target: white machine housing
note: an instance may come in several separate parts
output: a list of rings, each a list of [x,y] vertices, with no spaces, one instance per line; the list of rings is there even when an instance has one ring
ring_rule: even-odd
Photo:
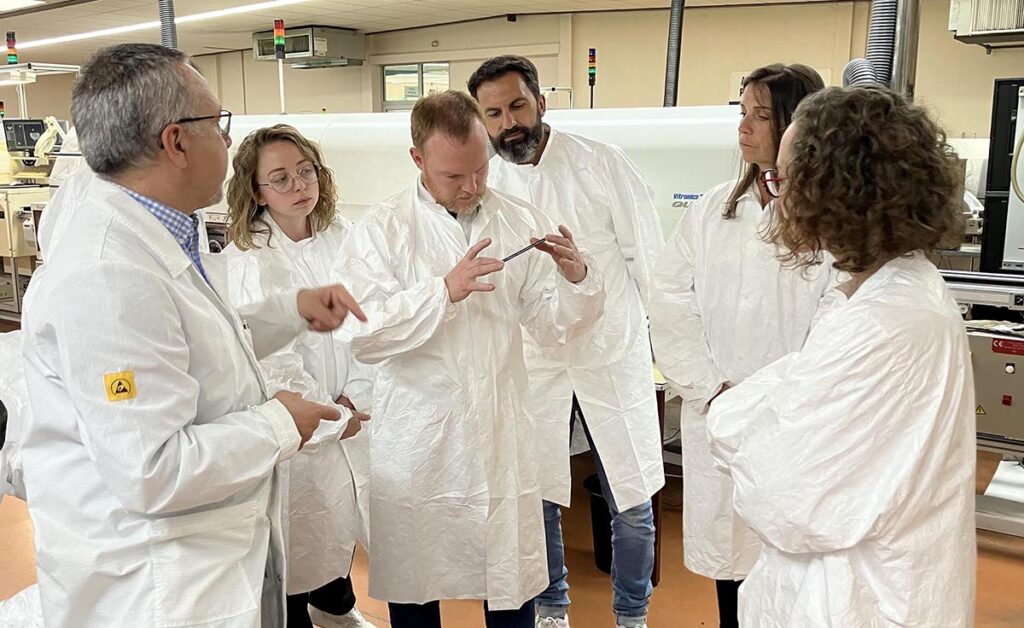
[[[555,128],[619,146],[639,167],[653,187],[664,232],[669,234],[685,208],[711,188],[738,176],[741,164],[737,143],[738,106],[711,107],[647,108],[581,110],[552,110],[546,114],[545,121]],[[409,154],[410,143],[410,112],[359,114],[320,114],[237,116],[232,121],[233,152],[249,132],[281,122],[289,124],[320,144],[327,166],[331,167],[337,179],[343,215],[353,220],[362,219],[373,205],[411,184],[418,172]],[[223,202],[207,211],[208,220],[223,223],[226,219],[227,207]]]

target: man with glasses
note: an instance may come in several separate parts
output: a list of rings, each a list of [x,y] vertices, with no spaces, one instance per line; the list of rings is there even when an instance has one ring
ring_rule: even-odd
[[[219,201],[227,163],[229,113],[221,110],[211,90],[183,53],[156,45],[126,43],[99,51],[86,65],[73,90],[72,111],[83,154],[95,176],[64,198],[59,209],[66,236],[47,244],[46,263],[33,282],[26,301],[24,355],[33,420],[27,427],[22,451],[30,509],[35,528],[38,572],[45,624],[50,627],[203,626],[250,628],[284,625],[283,542],[279,463],[291,458],[323,420],[339,420],[339,412],[284,391],[271,396],[256,362],[307,328],[322,332],[337,328],[349,312],[364,316],[343,286],[291,292],[237,311],[223,299],[227,292],[218,258],[200,255],[196,210]]]

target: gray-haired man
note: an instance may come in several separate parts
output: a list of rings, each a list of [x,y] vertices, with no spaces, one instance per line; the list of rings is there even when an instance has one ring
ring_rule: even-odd
[[[30,509],[35,527],[38,572],[45,624],[50,627],[199,626],[242,628],[281,626],[284,621],[280,478],[278,463],[290,458],[323,420],[338,420],[338,411],[305,401],[295,393],[267,391],[256,361],[308,327],[322,332],[338,327],[349,311],[363,315],[342,286],[294,292],[238,312],[220,298],[226,293],[217,258],[199,255],[195,211],[219,199],[226,169],[229,117],[183,53],[154,45],[128,44],[100,50],[85,67],[73,91],[72,113],[85,159],[98,176],[86,184],[65,218],[67,237],[48,249],[46,262],[26,298],[24,353],[33,420],[28,426],[22,451]]]

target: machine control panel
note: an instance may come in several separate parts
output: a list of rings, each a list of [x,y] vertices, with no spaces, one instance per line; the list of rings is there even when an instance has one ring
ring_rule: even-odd
[[[1016,404],[1024,398],[1024,373],[1017,373],[1024,364],[1024,339],[979,332],[968,332],[975,377],[977,430],[980,442],[989,438],[999,440],[1017,442],[1024,447],[1024,414]]]

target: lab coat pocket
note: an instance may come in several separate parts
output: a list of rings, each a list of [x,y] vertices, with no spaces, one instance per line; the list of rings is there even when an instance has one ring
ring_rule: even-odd
[[[256,526],[257,502],[247,502],[216,510],[173,517],[152,521],[150,530],[156,603],[157,627],[173,627],[190,626],[228,619],[259,610],[253,588],[254,584],[245,571],[243,560],[252,552]]]

